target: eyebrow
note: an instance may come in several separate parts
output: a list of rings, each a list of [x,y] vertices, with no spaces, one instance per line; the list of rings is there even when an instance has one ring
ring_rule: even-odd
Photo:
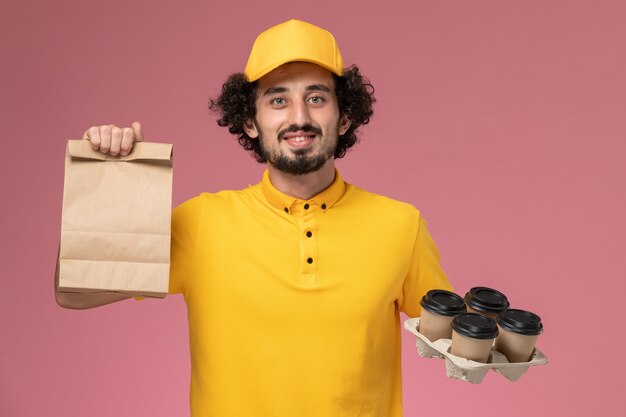
[[[315,84],[313,85],[307,86],[306,90],[309,91],[317,91],[330,92],[330,90],[326,85],[320,84]]]
[[[271,87],[266,90],[263,94],[263,96],[273,95],[272,94],[288,92],[289,88],[277,86],[279,87]],[[318,91],[329,92],[331,91],[329,87],[323,84],[314,84],[306,87],[305,91]]]
[[[277,93],[281,93],[286,92],[289,90],[285,87],[269,87],[263,94],[263,96],[266,96],[271,95]]]

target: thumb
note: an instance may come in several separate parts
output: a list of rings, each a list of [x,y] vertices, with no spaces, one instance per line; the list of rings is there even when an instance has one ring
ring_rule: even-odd
[[[136,121],[134,122],[133,122],[131,126],[133,130],[135,137],[135,142],[144,141],[144,138],[143,133],[141,129],[141,125],[140,122]]]

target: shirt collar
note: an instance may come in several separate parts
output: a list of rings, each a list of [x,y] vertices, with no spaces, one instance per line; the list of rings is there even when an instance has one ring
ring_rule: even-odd
[[[313,201],[324,210],[326,210],[333,206],[345,193],[345,184],[339,172],[335,168],[335,177],[331,185],[316,195],[307,200],[298,199],[283,193],[274,187],[270,180],[268,168],[264,173],[260,186],[264,195],[270,204],[280,210],[291,209],[292,205],[305,201]]]

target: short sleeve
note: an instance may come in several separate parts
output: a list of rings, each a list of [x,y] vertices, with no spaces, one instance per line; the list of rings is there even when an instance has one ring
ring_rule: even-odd
[[[418,228],[413,249],[411,260],[407,274],[403,283],[402,296],[399,302],[399,309],[410,317],[418,317],[421,313],[420,299],[431,289],[443,289],[452,291],[453,289],[445,273],[440,265],[440,259],[439,252],[428,230],[426,221],[419,215]]]
[[[170,273],[169,278],[169,294],[180,293],[185,294],[188,288],[193,269],[193,264],[197,240],[203,211],[202,196],[197,196],[181,204],[172,210],[171,239]]]

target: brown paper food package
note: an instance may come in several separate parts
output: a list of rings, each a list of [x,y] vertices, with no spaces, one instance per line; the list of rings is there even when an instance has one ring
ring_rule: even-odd
[[[92,150],[90,142],[86,140],[69,140],[65,160],[65,174],[60,252],[59,257],[59,292],[92,293],[115,292],[134,296],[165,297],[168,291],[170,250],[172,178],[172,144],[141,142],[135,143],[130,155],[114,157]]]

